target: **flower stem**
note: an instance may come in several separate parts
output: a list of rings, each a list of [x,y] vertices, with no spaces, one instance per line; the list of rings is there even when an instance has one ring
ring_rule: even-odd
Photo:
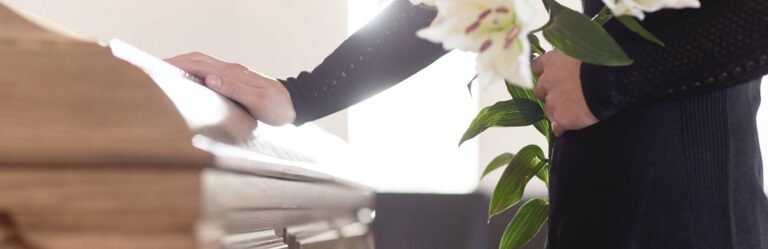
[[[614,17],[613,15],[607,7],[603,7],[598,14],[594,16],[592,20],[600,25],[604,25],[606,23]]]

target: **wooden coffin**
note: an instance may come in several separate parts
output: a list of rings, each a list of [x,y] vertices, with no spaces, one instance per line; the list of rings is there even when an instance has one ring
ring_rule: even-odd
[[[323,166],[271,141],[264,141],[255,131],[257,122],[235,104],[188,79],[160,61],[117,41],[112,48],[63,34],[31,20],[27,15],[0,3],[0,248],[42,248],[46,249],[93,248],[107,249],[234,248],[371,248],[369,225],[371,220],[373,192],[369,189],[320,172]],[[131,64],[132,60],[144,61],[141,68]]]

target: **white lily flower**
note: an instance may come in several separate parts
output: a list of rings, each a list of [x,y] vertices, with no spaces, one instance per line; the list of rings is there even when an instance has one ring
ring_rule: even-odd
[[[505,80],[528,89],[533,87],[530,69],[530,47],[527,35],[530,30],[530,23],[533,18],[534,9],[528,4],[528,0],[433,0],[438,10],[438,16],[430,27],[421,30],[416,34],[422,38],[437,43],[441,43],[446,50],[458,49],[478,53],[477,62],[478,80],[481,85],[485,86]]]
[[[611,10],[614,15],[618,16],[631,15],[636,17],[641,20],[644,19],[646,13],[654,12],[666,8],[680,9],[683,8],[700,8],[700,0],[603,0],[604,4]]]

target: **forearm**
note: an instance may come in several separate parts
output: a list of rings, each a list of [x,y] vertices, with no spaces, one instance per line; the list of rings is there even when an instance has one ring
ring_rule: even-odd
[[[654,31],[666,44],[664,48],[636,38],[621,45],[636,63],[626,67],[606,67],[584,64],[581,70],[581,77],[584,94],[591,111],[600,119],[605,119],[625,106],[635,102],[665,97],[680,97],[723,88],[742,83],[768,73],[768,1],[758,0],[737,0],[733,1],[702,1],[706,8],[698,14],[679,23],[669,23],[666,28]]]
[[[439,44],[430,43],[415,36],[416,31],[429,25],[436,12],[411,5],[407,0],[396,0],[376,18],[344,42],[318,66],[310,72],[302,72],[298,77],[281,80],[290,93],[297,116],[295,124],[299,125],[325,116],[348,107],[392,86],[402,81],[430,64],[446,53]]]

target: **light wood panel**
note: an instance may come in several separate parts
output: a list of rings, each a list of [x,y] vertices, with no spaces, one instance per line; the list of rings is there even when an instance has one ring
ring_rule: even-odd
[[[192,134],[173,105],[152,80],[139,69],[113,56],[110,50],[94,43],[82,41],[47,31],[22,18],[0,3],[0,64],[3,72],[0,77],[0,162],[110,163],[115,162],[181,163],[199,167],[211,161],[211,156],[194,148],[191,143]]]
[[[31,235],[35,231],[71,231],[75,230],[92,231],[121,231],[129,233],[144,232],[190,232],[200,216],[201,194],[199,170],[171,170],[125,165],[125,167],[58,167],[53,170],[43,167],[0,167],[0,212],[10,214],[21,229]]]
[[[0,33],[0,249],[70,249],[79,248],[124,249],[218,248],[236,245],[249,247],[267,245],[282,246],[287,227],[321,221],[332,222],[325,229],[331,232],[355,221],[356,212],[372,205],[372,191],[304,168],[299,164],[262,155],[250,156],[252,152],[231,144],[196,149],[192,144],[193,134],[202,134],[200,127],[190,128],[168,98],[144,72],[112,55],[111,51],[94,43],[73,38],[49,31],[28,21],[4,6],[0,0],[0,30],[9,32]],[[222,158],[243,153],[235,167]],[[252,237],[254,231],[280,231],[265,237]],[[204,129],[225,129],[225,123],[215,123]],[[228,120],[243,125],[242,120]],[[252,128],[244,128],[249,136]]]
[[[128,233],[100,232],[64,232],[42,233],[37,235],[33,245],[41,249],[86,249],[90,248],[107,249],[190,249],[197,248],[196,240],[193,233]]]

